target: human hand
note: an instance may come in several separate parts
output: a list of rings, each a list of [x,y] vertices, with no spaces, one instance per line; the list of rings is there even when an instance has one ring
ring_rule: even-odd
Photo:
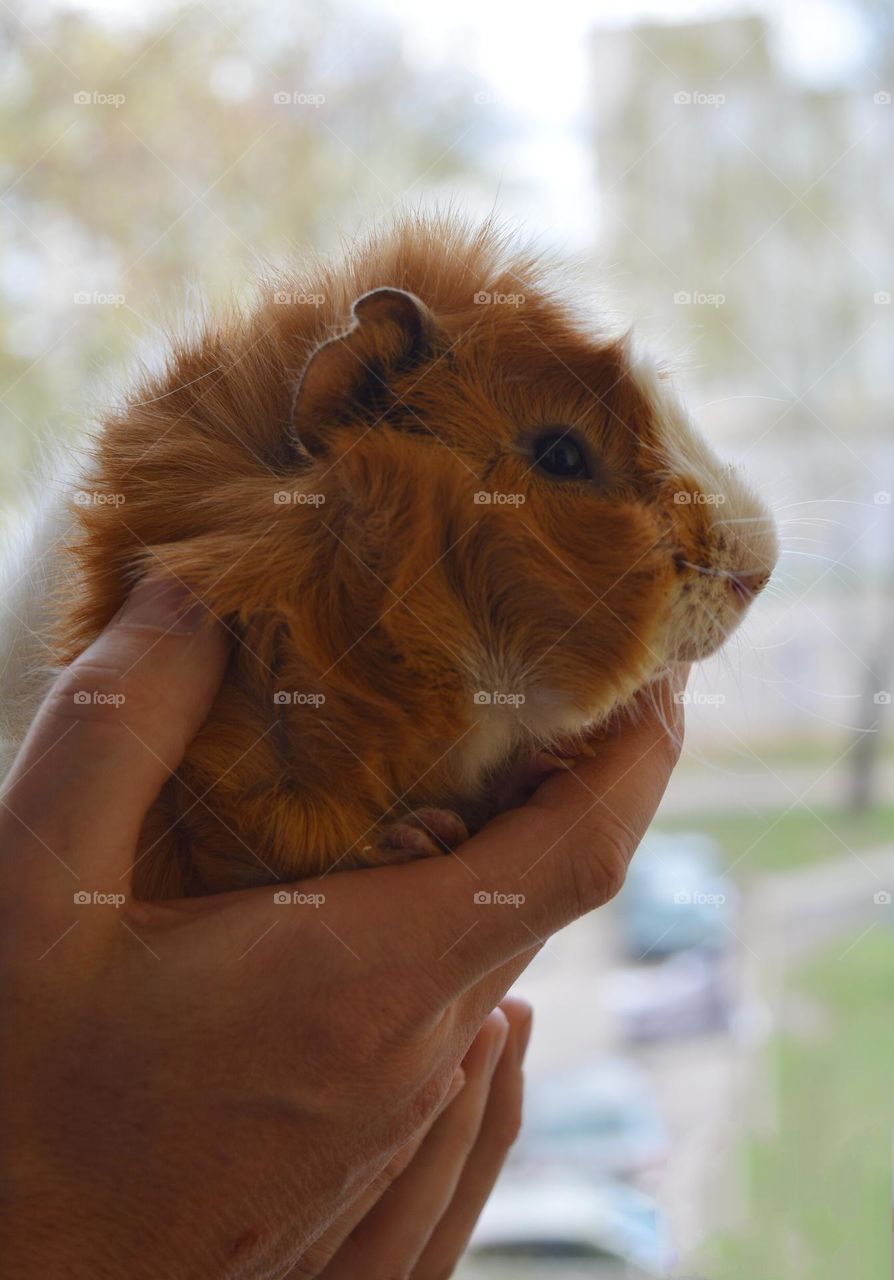
[[[0,965],[12,1012],[2,1046],[7,1258],[22,1276],[128,1277],[282,1277],[348,1218],[388,1168],[425,1130],[486,1018],[550,932],[611,897],[657,805],[680,747],[662,721],[680,710],[667,696],[662,717],[647,708],[571,772],[549,776],[525,807],[502,814],[452,857],[340,874],[297,886],[298,901],[278,906],[270,888],[160,904],[131,901],[126,894],[143,816],[209,710],[227,662],[226,634],[193,611],[185,616],[178,592],[138,590],[123,614],[55,683],[6,781],[0,809]],[[93,900],[124,893],[118,907]],[[502,900],[475,901],[482,891]]]
[[[520,1127],[523,1088],[522,1064],[531,1028],[531,1009],[525,1002],[508,997],[485,1021],[462,1063],[441,1106],[359,1199],[288,1273],[290,1280],[311,1276],[326,1280],[354,1280],[359,1275],[371,1277],[407,1276],[409,1280],[439,1280],[453,1273]]]

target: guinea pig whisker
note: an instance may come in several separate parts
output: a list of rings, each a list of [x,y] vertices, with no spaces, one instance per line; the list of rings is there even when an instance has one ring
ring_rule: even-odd
[[[713,527],[747,523],[758,523],[771,524],[775,523],[771,514],[749,517],[742,517],[718,518],[713,523]]]
[[[842,505],[852,505],[862,507],[871,507],[873,503],[866,501],[826,498],[816,498],[803,501],[781,504],[775,509],[779,512],[793,509],[798,507],[811,506],[817,507],[831,504]]]
[[[708,576],[726,578],[731,578],[737,576],[733,571],[713,568],[706,566],[700,565],[681,559],[679,562],[681,565]]]
[[[842,560],[831,557],[820,555],[819,553],[783,547],[780,555],[809,558],[824,563],[842,568],[853,569],[853,566],[845,565]]]

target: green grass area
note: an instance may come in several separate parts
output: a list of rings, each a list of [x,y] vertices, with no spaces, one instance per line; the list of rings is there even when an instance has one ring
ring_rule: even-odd
[[[697,831],[714,837],[724,849],[727,865],[733,865],[733,875],[740,880],[757,873],[796,868],[824,859],[847,856],[848,851],[886,842],[894,842],[894,805],[886,805],[863,814],[853,813],[843,808],[815,807],[813,812],[797,807],[786,813],[784,809],[766,811],[756,815],[749,813],[701,813],[658,820],[655,825],[657,831]]]
[[[816,1002],[821,1012],[818,1029],[805,1038],[783,1033],[770,1046],[775,1083],[778,1129],[771,1141],[748,1140],[744,1154],[749,1192],[746,1227],[738,1234],[717,1240],[697,1264],[710,1280],[782,1280],[874,1280],[890,1274],[891,1226],[891,1138],[894,1119],[894,1016],[894,920],[880,923],[861,939],[843,939],[791,980],[793,992]]]

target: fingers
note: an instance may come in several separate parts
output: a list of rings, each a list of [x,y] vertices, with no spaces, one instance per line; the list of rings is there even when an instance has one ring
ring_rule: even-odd
[[[629,861],[653,817],[680,752],[683,710],[668,681],[639,701],[634,714],[617,723],[606,736],[592,743],[590,756],[546,779],[525,806],[502,814],[452,856],[404,867],[401,888],[419,902],[434,902],[427,942],[433,957],[428,972],[448,1004],[488,972],[512,960],[576,918],[608,901],[621,887]]]
[[[116,619],[78,659],[58,677],[40,709],[0,794],[0,828],[15,834],[15,844],[32,854],[16,873],[58,883],[61,868],[69,872],[65,888],[108,888],[133,862],[133,850],[145,813],[206,717],[223,675],[228,653],[225,635],[191,594],[170,581],[139,586]]]
[[[437,1280],[453,1273],[516,1138],[521,1124],[523,1092],[522,1066],[532,1027],[532,1009],[525,1001],[507,997],[500,1005],[509,1023],[509,1031],[504,1049],[491,1081],[487,1103],[475,1143],[467,1158],[450,1204],[434,1231],[411,1274],[414,1280]]]
[[[297,1280],[304,1277],[317,1277],[329,1273],[326,1268],[349,1235],[373,1208],[395,1180],[400,1176],[411,1162],[433,1126],[465,1086],[466,1076],[463,1066],[456,1069],[447,1093],[441,1103],[414,1137],[402,1147],[378,1176],[374,1179],[355,1203],[333,1223],[305,1254],[294,1264],[283,1280]]]
[[[435,1123],[409,1165],[346,1240],[321,1275],[328,1280],[355,1280],[359,1274],[372,1280],[415,1275],[414,1265],[452,1202],[470,1152],[474,1149],[486,1110],[490,1086],[510,1033],[509,1017],[499,1008],[489,1015],[464,1059],[465,1084],[461,1092]]]

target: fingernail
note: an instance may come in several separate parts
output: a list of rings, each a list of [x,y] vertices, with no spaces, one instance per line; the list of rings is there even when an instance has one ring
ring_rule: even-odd
[[[509,1030],[509,1022],[502,1010],[495,1010],[495,1014],[499,1013],[499,1023],[491,1041],[488,1058],[488,1068],[491,1072],[495,1070],[506,1044]]]
[[[199,598],[184,585],[170,578],[144,580],[137,585],[113,621],[116,625],[183,634],[192,634],[198,631],[209,613]]]

